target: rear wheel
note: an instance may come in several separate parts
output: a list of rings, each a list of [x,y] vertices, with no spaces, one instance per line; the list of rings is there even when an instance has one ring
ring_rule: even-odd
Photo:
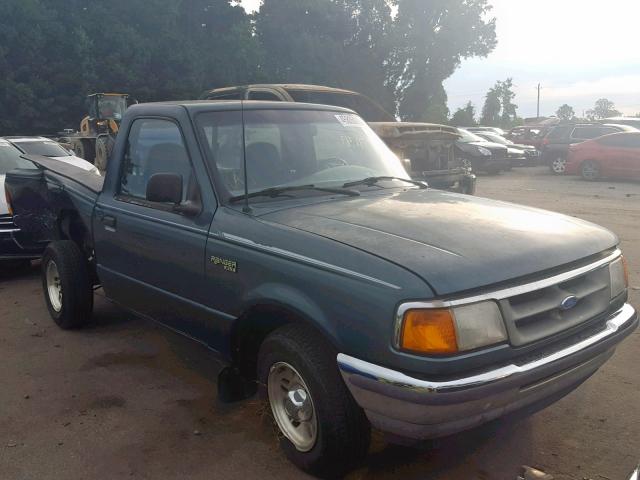
[[[594,181],[600,178],[601,175],[599,163],[589,160],[584,162],[581,166],[581,174],[582,178],[588,181]]]
[[[367,454],[370,441],[370,426],[362,409],[357,405],[340,376],[336,360],[336,352],[314,331],[299,325],[288,325],[275,331],[264,341],[260,349],[258,361],[258,377],[262,395],[268,399],[274,421],[281,435],[280,444],[287,457],[302,470],[315,475],[333,477],[344,474]]]
[[[566,170],[566,162],[567,164],[566,158],[565,158],[561,156],[557,156],[552,159],[552,160],[550,164],[550,168],[553,173],[559,175],[564,174]]]
[[[108,137],[102,136],[97,138],[96,142],[95,151],[95,161],[94,163],[100,172],[105,172],[107,167],[108,153]]]
[[[87,263],[82,253],[75,243],[68,241],[58,241],[50,244],[44,252],[42,262],[42,276],[43,288],[48,309],[51,316],[58,326],[64,329],[69,329],[81,327],[89,320],[93,306],[93,291]]]

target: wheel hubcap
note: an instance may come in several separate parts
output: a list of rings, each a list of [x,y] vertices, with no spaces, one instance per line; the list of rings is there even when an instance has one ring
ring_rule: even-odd
[[[564,172],[566,168],[566,160],[562,158],[558,158],[553,161],[553,168],[554,172],[559,173],[564,173]]]
[[[48,294],[51,306],[56,312],[60,312],[62,308],[62,289],[57,266],[54,261],[49,261],[46,268],[46,281]]]
[[[317,437],[317,419],[313,402],[308,388],[301,375],[290,365],[284,362],[278,362],[271,367],[269,374],[267,387],[270,405],[276,422],[283,435],[290,440],[297,450],[303,452],[308,452],[314,447]]]

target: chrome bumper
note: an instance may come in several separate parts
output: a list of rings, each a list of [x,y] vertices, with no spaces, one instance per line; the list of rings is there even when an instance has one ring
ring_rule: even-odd
[[[419,379],[342,354],[338,354],[337,361],[345,383],[374,426],[382,430],[402,437],[418,439],[433,438],[468,429],[525,407],[541,404],[560,397],[575,388],[592,374],[613,355],[616,345],[637,326],[637,315],[632,306],[627,304],[607,320],[605,329],[590,337],[556,352],[522,365],[512,364],[479,374],[447,381],[431,381]]]

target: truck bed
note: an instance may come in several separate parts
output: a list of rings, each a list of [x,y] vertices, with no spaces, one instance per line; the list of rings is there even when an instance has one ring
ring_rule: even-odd
[[[96,201],[103,187],[104,177],[98,176],[74,166],[46,157],[34,155],[25,155],[24,158],[38,165],[38,170],[14,170],[6,175],[5,185],[14,209],[14,222],[24,232],[30,235],[33,241],[49,241],[58,238],[64,218],[73,218],[74,222],[80,222],[87,232],[91,232],[91,218]]]

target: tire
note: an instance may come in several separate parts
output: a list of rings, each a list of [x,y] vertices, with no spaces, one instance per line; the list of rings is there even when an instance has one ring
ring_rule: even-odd
[[[102,174],[106,171],[108,158],[108,138],[104,136],[96,138],[95,151],[95,159],[94,164]]]
[[[91,316],[93,305],[93,291],[87,262],[81,251],[75,243],[64,240],[50,243],[44,252],[42,262],[42,275],[43,289],[48,310],[52,318],[61,329],[71,329],[78,328],[86,324]]]
[[[358,406],[345,385],[339,372],[334,349],[312,330],[301,325],[287,325],[273,332],[261,345],[258,357],[258,377],[261,395],[268,400],[275,423],[279,430],[281,447],[290,461],[302,470],[313,475],[332,478],[343,475],[366,456],[370,442],[370,425],[363,410]],[[308,441],[307,436],[302,435],[304,442],[287,431],[296,430],[288,412],[284,407],[287,398],[292,400],[289,404],[293,409],[296,396],[299,401],[302,397],[306,401],[295,414],[306,418],[297,429],[304,432],[302,423],[315,424],[314,440]],[[286,395],[285,383],[277,380],[288,375],[294,379],[286,383],[289,389]]]
[[[565,157],[561,156],[553,156],[550,163],[550,168],[551,172],[557,175],[561,175],[565,173],[566,169],[566,165],[567,161]]]
[[[594,181],[598,180],[601,176],[600,166],[597,162],[590,160],[586,160],[588,161],[583,162],[580,169],[580,172],[583,179],[589,181]]]
[[[72,147],[75,155],[91,163],[94,163],[96,154],[95,151],[95,145],[93,139],[81,139],[77,138],[73,140]]]

